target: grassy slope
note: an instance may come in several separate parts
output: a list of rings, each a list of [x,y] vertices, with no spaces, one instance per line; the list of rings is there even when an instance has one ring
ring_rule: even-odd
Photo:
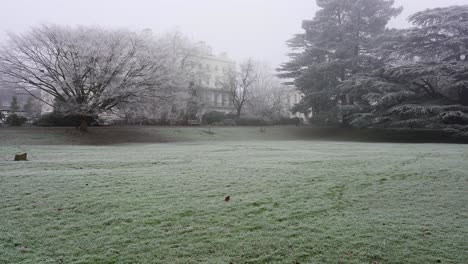
[[[82,145],[36,145],[45,140],[56,140],[62,144],[72,139],[65,136],[61,139],[44,134],[16,133],[21,140],[0,140],[0,263],[269,263],[340,263],[438,263],[465,263],[468,231],[467,211],[468,146],[440,144],[374,144],[318,141],[266,141],[259,138],[275,138],[249,129],[245,130],[224,131],[225,135],[240,138],[239,133],[258,140],[244,141],[223,141],[221,134],[195,133],[193,142],[96,146]],[[188,130],[166,129],[163,138],[189,138]],[[11,162],[11,155],[19,150],[30,152],[30,162]],[[0,132],[0,139],[12,138],[11,134]],[[232,202],[223,202],[224,195],[231,195]],[[205,134],[211,137],[212,141],[197,141],[206,138]]]
[[[455,139],[440,131],[432,130],[410,130],[348,129],[332,127],[306,127],[284,126],[250,127],[144,127],[108,127],[90,128],[89,134],[82,134],[74,128],[42,128],[38,127],[28,128],[16,128],[0,127],[0,143],[7,142],[11,145],[85,145],[103,145],[125,143],[144,143],[194,141],[219,140],[223,141],[228,140],[330,140],[364,142],[384,142],[441,143],[450,143],[455,142],[468,143],[468,139]]]

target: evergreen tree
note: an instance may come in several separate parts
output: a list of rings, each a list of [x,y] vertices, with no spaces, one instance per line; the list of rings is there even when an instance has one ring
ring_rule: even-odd
[[[20,109],[20,107],[16,96],[12,96],[12,99],[10,105],[10,109],[14,114],[14,112],[18,112]]]
[[[33,114],[33,101],[32,97],[29,97],[26,103],[26,104],[23,105],[23,109],[26,113],[28,116],[32,116]]]
[[[291,60],[281,66],[279,76],[286,79],[292,79],[295,86],[305,95],[301,103],[296,107],[297,111],[306,112],[311,111],[315,118],[325,117],[330,120],[337,117],[335,111],[338,104],[350,101],[354,98],[339,97],[337,86],[355,74],[380,66],[380,61],[370,56],[369,47],[370,39],[384,32],[388,21],[399,14],[402,9],[393,7],[394,0],[317,0],[317,5],[321,8],[316,14],[313,20],[304,20],[302,26],[305,32],[297,35],[287,43],[294,50],[290,55]]]
[[[438,8],[416,13],[410,17],[410,21],[414,24],[413,28],[406,30],[395,30],[384,35],[377,39],[378,44],[373,51],[375,56],[381,56],[386,62],[386,66],[370,74],[359,74],[343,83],[340,87],[341,94],[358,98],[357,102],[343,107],[346,118],[351,125],[362,127],[382,126],[387,127],[443,128],[448,127],[457,129],[460,135],[468,134],[468,130],[464,126],[468,124],[468,6],[455,6],[457,7]]]

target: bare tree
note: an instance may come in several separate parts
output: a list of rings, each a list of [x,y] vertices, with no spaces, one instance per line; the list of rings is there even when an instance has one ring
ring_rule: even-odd
[[[159,87],[159,89],[153,89],[145,94],[145,96],[134,97],[128,102],[119,105],[117,114],[121,115],[128,122],[135,122],[135,120],[153,123],[165,122],[169,119],[173,120],[185,115],[193,108],[193,99],[195,91],[192,81],[197,74],[200,57],[200,49],[198,45],[190,40],[178,31],[166,33],[162,35],[153,35],[151,31],[145,30],[146,37],[164,49],[167,58],[165,67],[171,69],[166,76],[167,82]]]
[[[42,93],[51,97],[58,103],[62,112],[81,116],[81,123],[80,127],[83,131],[87,131],[87,120],[103,112],[111,111],[118,105],[138,96],[142,96],[166,86],[170,83],[170,58],[164,48],[151,41],[143,34],[138,34],[122,30],[107,30],[96,27],[79,27],[75,28],[43,25],[35,28],[24,35],[10,34],[8,43],[0,48],[0,73],[3,84],[28,91],[39,89]],[[47,104],[53,104],[48,100],[44,100],[42,95],[39,100]]]
[[[229,69],[224,79],[220,83],[223,88],[229,91],[231,98],[233,104],[236,110],[237,119],[241,114],[242,110],[244,106],[248,101],[252,99],[252,93],[251,89],[253,85],[257,79],[257,75],[254,63],[253,63],[252,59],[249,59],[240,65],[239,72],[234,69]]]
[[[285,109],[287,109],[287,100],[289,89],[282,84],[281,80],[277,77],[275,72],[271,66],[263,62],[255,62],[256,67],[257,77],[251,88],[252,99],[248,102],[248,112],[255,117],[260,117],[263,119],[276,120],[290,113],[285,113]]]

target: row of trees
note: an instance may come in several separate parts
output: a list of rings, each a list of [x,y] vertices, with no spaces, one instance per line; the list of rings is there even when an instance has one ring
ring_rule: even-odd
[[[414,27],[399,30],[386,28],[388,21],[400,13],[402,8],[394,8],[394,0],[322,0],[316,2],[320,9],[313,20],[302,22],[305,33],[297,35],[287,43],[295,50],[290,54],[291,60],[280,68],[280,76],[293,82],[305,96],[302,102],[296,107],[296,111],[312,113],[316,121],[324,121],[359,127],[401,127],[440,128],[449,127],[457,129],[462,133],[466,133],[463,126],[468,124],[468,6],[458,6],[428,10],[414,14],[408,19]]]
[[[289,115],[289,112],[285,113],[287,109],[287,98],[291,89],[284,85],[276,75],[274,71],[267,63],[248,59],[240,64],[238,72],[232,69],[228,71],[225,78],[220,84],[222,88],[229,91],[238,118],[240,117],[243,110],[253,117],[260,118],[266,120],[277,120],[286,115]]]
[[[40,106],[39,102],[32,97],[28,97],[28,98],[25,103],[21,106],[18,100],[17,96],[12,96],[9,109],[12,113],[23,112],[27,117],[36,118],[40,115]]]
[[[16,126],[21,126],[27,121],[27,117],[32,118],[38,117],[38,114],[40,114],[40,105],[30,96],[21,108],[21,106],[16,96],[12,96],[9,109],[8,109],[11,114],[7,115],[0,111],[0,121],[1,121],[9,125]],[[19,112],[23,113],[20,116]]]
[[[78,115],[82,117],[81,128],[86,131],[88,118],[96,116],[100,113],[113,110],[119,105],[126,102],[131,103],[135,98],[150,97],[163,97],[172,92],[171,88],[180,86],[179,78],[174,78],[186,67],[183,63],[166,43],[162,41],[154,41],[148,34],[138,34],[122,30],[106,30],[99,28],[88,28],[84,27],[72,28],[45,25],[36,28],[23,35],[10,34],[9,42],[0,49],[0,73],[2,77],[2,84],[13,89],[19,88],[29,91],[31,95],[37,97],[31,90],[40,89],[42,96],[36,98],[47,104],[51,104],[61,112],[67,114]]]
[[[194,81],[202,69],[198,66],[205,47],[190,41],[179,33],[167,34],[156,36],[149,30],[138,33],[122,30],[110,30],[97,27],[65,27],[53,25],[43,25],[35,28],[24,34],[9,34],[9,40],[0,49],[0,85],[13,89],[23,89],[42,102],[51,106],[63,115],[77,116],[81,117],[81,129],[86,131],[88,122],[103,112],[117,112],[128,121],[143,117],[146,119],[157,120],[178,118],[195,119],[200,111],[200,100],[196,92],[198,88]],[[265,79],[274,77],[273,71],[261,71],[259,64],[249,59],[239,65],[239,70],[230,69],[220,84],[225,89],[229,91],[238,117],[247,107],[257,111],[254,106],[260,106],[260,98],[268,91],[282,87],[279,81],[267,83]],[[263,106],[271,105],[277,107],[274,99]]]

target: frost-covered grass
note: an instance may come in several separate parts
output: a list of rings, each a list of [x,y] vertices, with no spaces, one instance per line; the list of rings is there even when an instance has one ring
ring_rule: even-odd
[[[218,139],[214,140],[150,144],[131,144],[96,146],[84,145],[36,145],[18,142],[0,142],[0,263],[322,263],[467,263],[468,227],[468,146],[443,144],[381,144],[294,140],[284,141],[263,140],[235,141]],[[12,162],[10,156],[18,151],[28,151],[29,162]],[[223,202],[226,195],[231,195],[231,202]]]

